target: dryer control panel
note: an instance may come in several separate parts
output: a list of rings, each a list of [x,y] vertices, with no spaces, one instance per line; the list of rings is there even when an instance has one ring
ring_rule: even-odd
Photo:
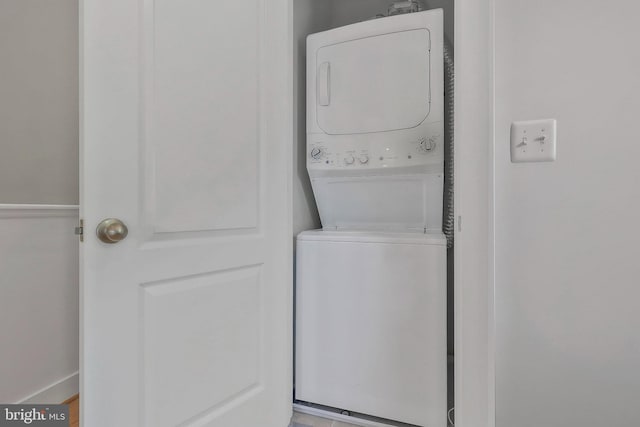
[[[436,122],[422,125],[410,131],[380,133],[357,135],[339,135],[309,134],[307,144],[307,166],[309,170],[355,170],[397,168],[428,165],[442,165],[444,154],[443,122]]]

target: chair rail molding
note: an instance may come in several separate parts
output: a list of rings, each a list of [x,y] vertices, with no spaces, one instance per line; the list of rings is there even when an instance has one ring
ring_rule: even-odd
[[[56,205],[34,204],[0,204],[0,219],[39,217],[62,217],[77,216],[79,212],[79,205]]]

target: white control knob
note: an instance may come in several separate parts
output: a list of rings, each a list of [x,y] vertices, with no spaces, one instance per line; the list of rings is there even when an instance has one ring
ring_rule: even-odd
[[[322,156],[322,150],[319,148],[316,147],[311,150],[310,155],[312,158],[317,160],[321,158]]]
[[[345,164],[350,165],[354,163],[355,161],[355,160],[354,156],[350,155],[344,158]]]
[[[435,138],[424,138],[420,140],[420,147],[423,151],[428,152],[432,151],[434,150],[436,145]]]
[[[368,156],[366,155],[361,155],[359,158],[359,162],[362,164],[367,164],[369,160]]]

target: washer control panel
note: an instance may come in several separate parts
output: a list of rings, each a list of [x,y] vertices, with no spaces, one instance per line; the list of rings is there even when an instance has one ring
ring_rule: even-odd
[[[438,122],[416,128],[413,132],[389,132],[373,134],[351,135],[335,135],[307,134],[307,167],[313,170],[362,169],[417,166],[444,162],[444,151],[443,122]]]

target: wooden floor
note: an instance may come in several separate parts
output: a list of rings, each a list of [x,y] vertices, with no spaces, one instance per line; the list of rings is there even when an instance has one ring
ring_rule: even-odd
[[[73,397],[62,403],[69,405],[70,427],[79,427],[79,394]]]

